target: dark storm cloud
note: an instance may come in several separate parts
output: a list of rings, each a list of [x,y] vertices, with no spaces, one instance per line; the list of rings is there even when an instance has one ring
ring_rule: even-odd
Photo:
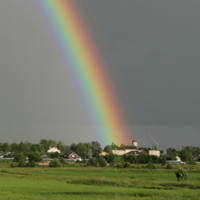
[[[199,106],[200,96],[198,89],[200,84],[199,76],[200,72],[200,42],[199,38],[200,32],[200,1],[169,0],[165,1],[159,0],[144,1],[140,0],[76,0],[90,28],[89,32],[93,34],[114,81],[114,85],[118,91],[128,122],[128,128],[135,134],[140,146],[149,146],[154,145],[146,133],[150,132],[160,144],[162,149],[172,146],[180,149],[182,145],[198,145],[200,127],[199,126],[200,110]],[[13,142],[26,141],[38,142],[42,138],[61,140],[68,144],[75,142],[96,140],[97,139],[87,118],[76,88],[72,79],[60,55],[59,48],[56,43],[40,7],[32,0],[0,1],[0,95],[0,123],[1,141]]]
[[[127,1],[129,0],[122,1],[118,0],[114,1],[93,1],[86,0],[82,4],[89,19],[101,43],[104,53],[112,67],[112,71],[119,89],[120,93],[129,116],[130,123],[138,124],[171,125],[199,125],[200,109],[199,107],[200,97],[198,90],[200,83],[199,75],[200,71],[200,59],[199,55],[200,45],[199,39],[200,31],[200,27],[199,23],[200,17],[199,11],[200,7],[200,1]]]

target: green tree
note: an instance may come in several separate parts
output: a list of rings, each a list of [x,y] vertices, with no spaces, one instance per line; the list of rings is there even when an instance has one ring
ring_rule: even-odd
[[[167,151],[167,155],[169,156],[173,156],[174,158],[177,154],[176,149],[172,148],[168,148]]]
[[[28,154],[29,161],[37,162],[41,162],[42,160],[42,159],[39,153],[33,152],[32,152]]]
[[[147,156],[148,155],[143,154],[145,153],[140,153],[137,157],[137,161],[136,162],[141,164],[145,164],[149,162],[149,160]]]
[[[175,173],[176,178],[177,176],[177,181],[183,180],[187,180],[188,179],[188,175],[184,169],[178,169]]]
[[[62,164],[58,158],[54,158],[49,164],[49,167],[62,167]]]
[[[44,154],[45,152],[44,147],[39,144],[31,144],[30,152],[31,150],[31,152],[35,152],[40,154]]]
[[[26,156],[22,153],[17,153],[19,154],[15,155],[14,160],[16,162],[22,163],[22,162],[26,161]]]
[[[11,146],[11,152],[14,153],[18,153],[18,144],[16,143],[11,143],[10,148]]]
[[[136,163],[137,158],[136,157],[133,153],[133,155],[130,155],[124,154],[122,157],[125,162],[132,163],[130,164]]]
[[[182,161],[192,161],[192,154],[191,154],[186,150],[188,149],[183,149],[180,153],[180,157]]]
[[[41,139],[40,142],[40,144],[44,149],[46,153],[49,149],[49,148],[56,147],[57,146],[57,142],[55,140],[49,139],[50,140],[45,139]]]
[[[108,145],[104,147],[104,152],[106,152],[110,154],[112,154],[112,149],[111,145]]]
[[[102,149],[100,143],[97,141],[92,141],[91,144],[91,149],[93,158],[94,157],[98,157],[99,155],[102,151]]]
[[[30,152],[31,147],[31,143],[27,142],[20,142],[18,146],[18,152],[22,153],[27,154]]]
[[[3,152],[5,153],[9,151],[10,151],[10,145],[7,143],[3,143],[2,148]]]
[[[106,167],[107,166],[107,162],[106,161],[103,157],[99,157],[98,160],[99,166],[102,167]]]

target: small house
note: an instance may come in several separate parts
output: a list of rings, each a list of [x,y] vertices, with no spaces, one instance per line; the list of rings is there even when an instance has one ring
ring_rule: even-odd
[[[53,153],[58,152],[60,155],[60,150],[55,147],[51,148],[46,152],[49,153]]]
[[[74,160],[81,160],[81,157],[79,155],[74,152],[70,153],[69,155],[65,156],[67,159]]]

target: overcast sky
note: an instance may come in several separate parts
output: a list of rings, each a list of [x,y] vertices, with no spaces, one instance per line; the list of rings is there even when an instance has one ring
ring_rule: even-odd
[[[149,147],[155,145],[147,134],[149,131],[156,141],[160,143],[160,148],[165,150],[168,146],[180,150],[182,145],[187,146],[199,146],[200,134],[200,95],[199,91],[200,81],[200,23],[200,0],[153,0],[149,1],[141,0],[76,0],[92,33],[109,68],[125,114],[127,119],[127,125],[131,133],[134,133],[140,147]],[[35,0],[0,0],[0,7],[0,128],[1,142],[15,142],[26,141],[38,143],[42,138],[60,140],[67,144],[82,142],[88,142],[101,139],[93,134],[91,126],[85,117],[84,110],[77,99],[77,94],[68,73],[62,73],[65,67],[60,55],[59,50],[56,46],[49,28],[45,21],[42,11]]]

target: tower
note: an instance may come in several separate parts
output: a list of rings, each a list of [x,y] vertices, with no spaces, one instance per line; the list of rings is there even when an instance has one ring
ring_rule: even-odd
[[[135,140],[132,141],[132,146],[137,147],[138,147],[137,141]]]

